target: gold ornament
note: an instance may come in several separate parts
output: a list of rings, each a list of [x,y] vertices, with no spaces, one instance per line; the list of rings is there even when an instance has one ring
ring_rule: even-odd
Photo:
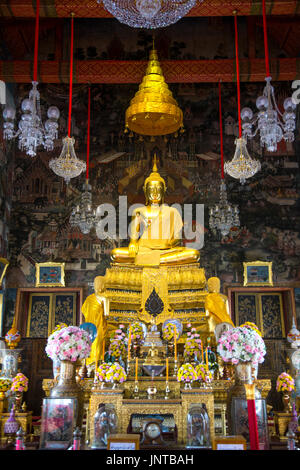
[[[125,127],[138,134],[153,136],[171,134],[176,132],[179,128],[183,127],[183,114],[167,85],[163,76],[161,68],[158,59],[157,52],[153,47],[149,59],[147,70],[142,82],[137,93],[131,101],[130,105],[126,111],[125,120],[126,122]]]

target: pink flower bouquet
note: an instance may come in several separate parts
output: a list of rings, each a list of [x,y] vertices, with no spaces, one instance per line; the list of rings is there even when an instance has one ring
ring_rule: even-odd
[[[279,392],[290,392],[295,389],[295,383],[293,378],[288,374],[284,372],[278,376],[276,383],[276,390]]]
[[[111,366],[112,365],[107,363],[103,363],[97,368],[96,375],[97,379],[101,382],[105,382],[106,380],[106,375]]]
[[[126,380],[127,376],[125,371],[123,367],[118,363],[114,363],[109,369],[106,373],[106,382],[109,382],[122,383]]]
[[[12,379],[11,391],[16,392],[26,392],[28,389],[28,379],[24,374],[20,373],[19,373]]]
[[[218,343],[217,350],[224,362],[232,362],[232,364],[237,364],[241,362],[250,362],[254,365],[264,362],[264,357],[266,353],[266,349],[265,344],[262,338],[253,328],[245,327],[236,327],[224,332],[219,339]]]
[[[178,382],[191,383],[196,380],[197,380],[197,375],[195,371],[195,369],[193,365],[189,363],[185,363],[187,364],[183,364],[179,369],[177,376],[177,380]]]
[[[91,342],[88,334],[86,331],[75,326],[71,326],[59,329],[49,336],[46,348],[46,353],[52,360],[59,359],[62,361],[67,360],[73,362],[89,357],[91,349]]]

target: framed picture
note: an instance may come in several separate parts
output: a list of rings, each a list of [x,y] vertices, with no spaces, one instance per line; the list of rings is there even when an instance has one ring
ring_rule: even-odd
[[[5,275],[6,270],[9,264],[8,260],[4,258],[0,258],[0,287],[2,286],[2,282]]]
[[[246,440],[242,435],[238,435],[234,436],[223,436],[217,437],[213,439],[212,448],[214,450],[246,450],[247,447]]]
[[[44,398],[42,408],[41,434],[40,441],[40,449],[47,450],[66,450],[72,445],[73,439],[73,433],[76,426],[77,411],[78,407],[77,400],[76,398]]]
[[[140,434],[113,434],[108,437],[107,448],[109,450],[139,450],[140,438]]]
[[[35,287],[59,287],[65,286],[65,276],[64,269],[65,263],[59,263],[50,262],[46,263],[36,263],[36,282]]]
[[[254,261],[256,262],[247,262],[243,263],[244,269],[244,286],[273,286],[272,273],[272,262]]]

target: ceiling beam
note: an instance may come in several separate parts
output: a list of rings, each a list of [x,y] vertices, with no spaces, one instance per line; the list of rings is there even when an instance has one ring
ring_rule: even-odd
[[[167,83],[212,83],[220,81],[226,82],[236,82],[235,67],[235,60],[231,59],[223,60],[170,60],[160,61],[161,67]],[[92,83],[121,84],[140,83],[145,73],[148,61],[83,60],[74,62],[74,83]],[[32,79],[32,61],[0,61],[0,79],[7,83],[30,83]],[[69,83],[69,61],[54,61],[40,61],[39,66],[39,75],[38,82],[43,83]],[[271,73],[273,81],[290,81],[300,78],[300,58],[283,58],[279,59],[271,59],[270,63]],[[240,79],[244,82],[263,82],[266,76],[264,59],[240,59]]]
[[[102,4],[97,4],[97,0],[86,2],[79,0],[41,0],[40,5],[40,17],[69,17],[72,12],[76,17],[87,18],[110,18],[111,16],[104,8]],[[232,16],[234,10],[237,10],[239,16],[261,15],[262,0],[203,0],[203,2],[198,1],[195,7],[191,10],[187,16],[201,17],[224,16]],[[8,17],[23,18],[35,16],[35,2],[31,0],[0,0],[0,17]],[[266,11],[268,15],[300,15],[300,0],[266,0]]]

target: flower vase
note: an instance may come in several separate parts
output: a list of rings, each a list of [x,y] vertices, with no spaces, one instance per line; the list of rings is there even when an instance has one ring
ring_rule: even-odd
[[[60,368],[61,362],[59,358],[57,356],[54,360],[53,358],[53,375],[54,379],[57,379],[60,372]]]
[[[112,389],[118,389],[119,387],[119,383],[114,381],[112,385]]]
[[[291,398],[291,392],[285,391],[283,392],[282,393],[282,398],[284,409],[284,413],[292,413],[292,407],[290,402]]]
[[[66,360],[62,360],[60,366],[60,370],[57,384],[51,389],[50,393],[50,397],[54,398],[73,397],[78,397],[79,393],[80,393],[81,389],[77,383],[76,378],[76,368],[78,364],[75,362],[68,361]]]
[[[229,431],[229,435],[233,435],[236,422],[238,421],[238,417],[235,414],[235,407],[233,404],[234,399],[241,399],[247,401],[245,386],[245,384],[253,384],[252,366],[253,367],[251,362],[241,362],[235,365],[235,372],[234,381],[233,385],[229,388],[228,392],[227,403],[227,419]],[[259,390],[255,387],[255,399],[260,399],[261,397]]]
[[[15,406],[15,412],[20,412],[22,403],[23,393],[24,392],[16,391],[15,394],[15,402],[14,400]]]

